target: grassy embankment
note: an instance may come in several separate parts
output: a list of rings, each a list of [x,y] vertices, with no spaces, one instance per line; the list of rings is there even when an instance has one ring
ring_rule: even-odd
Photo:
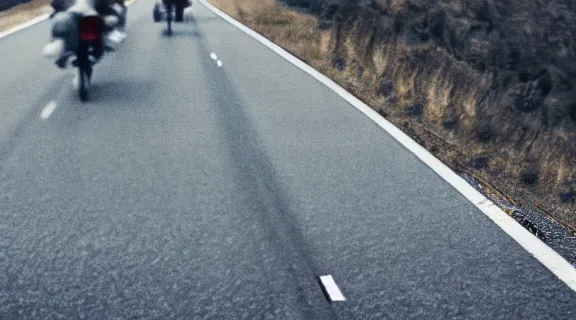
[[[473,59],[456,59],[453,53],[426,37],[415,39],[395,22],[379,17],[379,12],[368,14],[357,7],[334,9],[335,14],[329,20],[319,14],[286,5],[277,0],[209,0],[214,5],[273,41],[329,77],[360,98],[454,169],[469,172],[486,181],[520,203],[529,201],[544,209],[564,223],[576,228],[576,206],[575,199],[576,177],[576,110],[572,120],[566,111],[564,118],[553,120],[554,106],[534,113],[530,108],[537,109],[545,100],[539,96],[548,94],[547,74],[525,72],[516,80],[501,79],[504,73],[483,64],[490,41],[470,41],[467,53],[478,56],[476,66]],[[408,6],[405,0],[388,2],[387,17],[401,16]],[[390,32],[377,32],[388,25]],[[432,25],[422,25],[429,30],[434,31]],[[511,96],[510,91],[516,92],[517,96]],[[301,0],[290,0],[297,4]]]

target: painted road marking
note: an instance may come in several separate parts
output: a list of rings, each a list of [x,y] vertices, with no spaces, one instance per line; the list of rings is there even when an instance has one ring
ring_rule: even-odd
[[[217,56],[213,51],[210,55],[211,59],[216,60],[217,60]]]
[[[19,31],[27,28],[32,26],[45,20],[49,17],[50,14],[44,14],[17,26],[14,27],[2,32],[0,32],[0,39],[1,39],[7,36],[15,33]]]
[[[42,110],[40,114],[40,118],[43,120],[47,120],[52,114],[55,110],[57,106],[57,103],[54,101],[50,101]]]
[[[215,14],[264,45],[332,90],[350,104],[363,113],[388,133],[464,196],[499,227],[573,290],[576,291],[576,268],[567,261],[559,254],[522,226],[511,217],[496,206],[461,177],[403,132],[367,105],[330,79],[288,52],[248,27],[237,21],[209,3],[205,0],[198,0],[202,5]]]
[[[222,67],[223,64],[221,60],[218,60],[217,63],[218,67]]]
[[[346,300],[342,293],[336,284],[332,276],[330,275],[323,275],[325,276],[320,276],[320,280],[323,287],[325,291],[328,295],[331,301],[346,301]]]

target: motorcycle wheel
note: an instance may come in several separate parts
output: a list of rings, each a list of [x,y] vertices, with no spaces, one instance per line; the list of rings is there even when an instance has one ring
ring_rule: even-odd
[[[78,66],[79,80],[78,91],[80,100],[85,103],[88,99],[89,93],[89,89],[91,77],[91,71],[89,66],[82,66],[82,64]]]
[[[166,5],[166,11],[167,29],[167,35],[170,36],[172,35],[172,15],[173,9],[171,5]]]
[[[154,7],[153,12],[153,21],[156,22],[160,22],[162,18],[159,6],[157,3]]]
[[[175,22],[183,22],[184,18],[184,8],[181,6],[176,6],[175,13]]]

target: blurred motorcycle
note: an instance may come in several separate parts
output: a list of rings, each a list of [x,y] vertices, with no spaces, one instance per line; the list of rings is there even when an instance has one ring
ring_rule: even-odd
[[[166,35],[172,35],[172,22],[181,22],[185,21],[185,10],[190,7],[191,7],[192,3],[187,0],[162,0],[156,2],[153,9],[153,18],[154,22],[159,22],[163,20],[167,21],[167,26]]]
[[[105,35],[114,29],[118,23],[118,17],[113,15],[102,16],[86,2],[78,2],[65,11],[59,13],[54,16],[54,22],[52,32],[52,41],[44,47],[44,56],[51,58],[55,58],[57,66],[63,69],[69,66],[76,68],[77,72],[74,83],[78,91],[79,98],[83,102],[88,100],[88,96],[94,65],[102,59],[107,48]]]

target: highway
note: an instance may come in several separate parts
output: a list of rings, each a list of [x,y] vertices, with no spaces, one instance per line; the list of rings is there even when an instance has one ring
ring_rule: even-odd
[[[175,25],[173,37],[163,36],[165,25],[152,23],[152,0],[139,0],[129,7],[128,38],[118,51],[108,54],[95,69],[90,102],[81,104],[71,83],[72,72],[59,69],[40,54],[49,36],[50,21],[44,21],[0,40],[0,319],[576,319],[576,293],[435,172],[380,127],[330,89],[197,2],[194,6],[194,22]],[[346,301],[331,301],[317,277],[330,274]]]

